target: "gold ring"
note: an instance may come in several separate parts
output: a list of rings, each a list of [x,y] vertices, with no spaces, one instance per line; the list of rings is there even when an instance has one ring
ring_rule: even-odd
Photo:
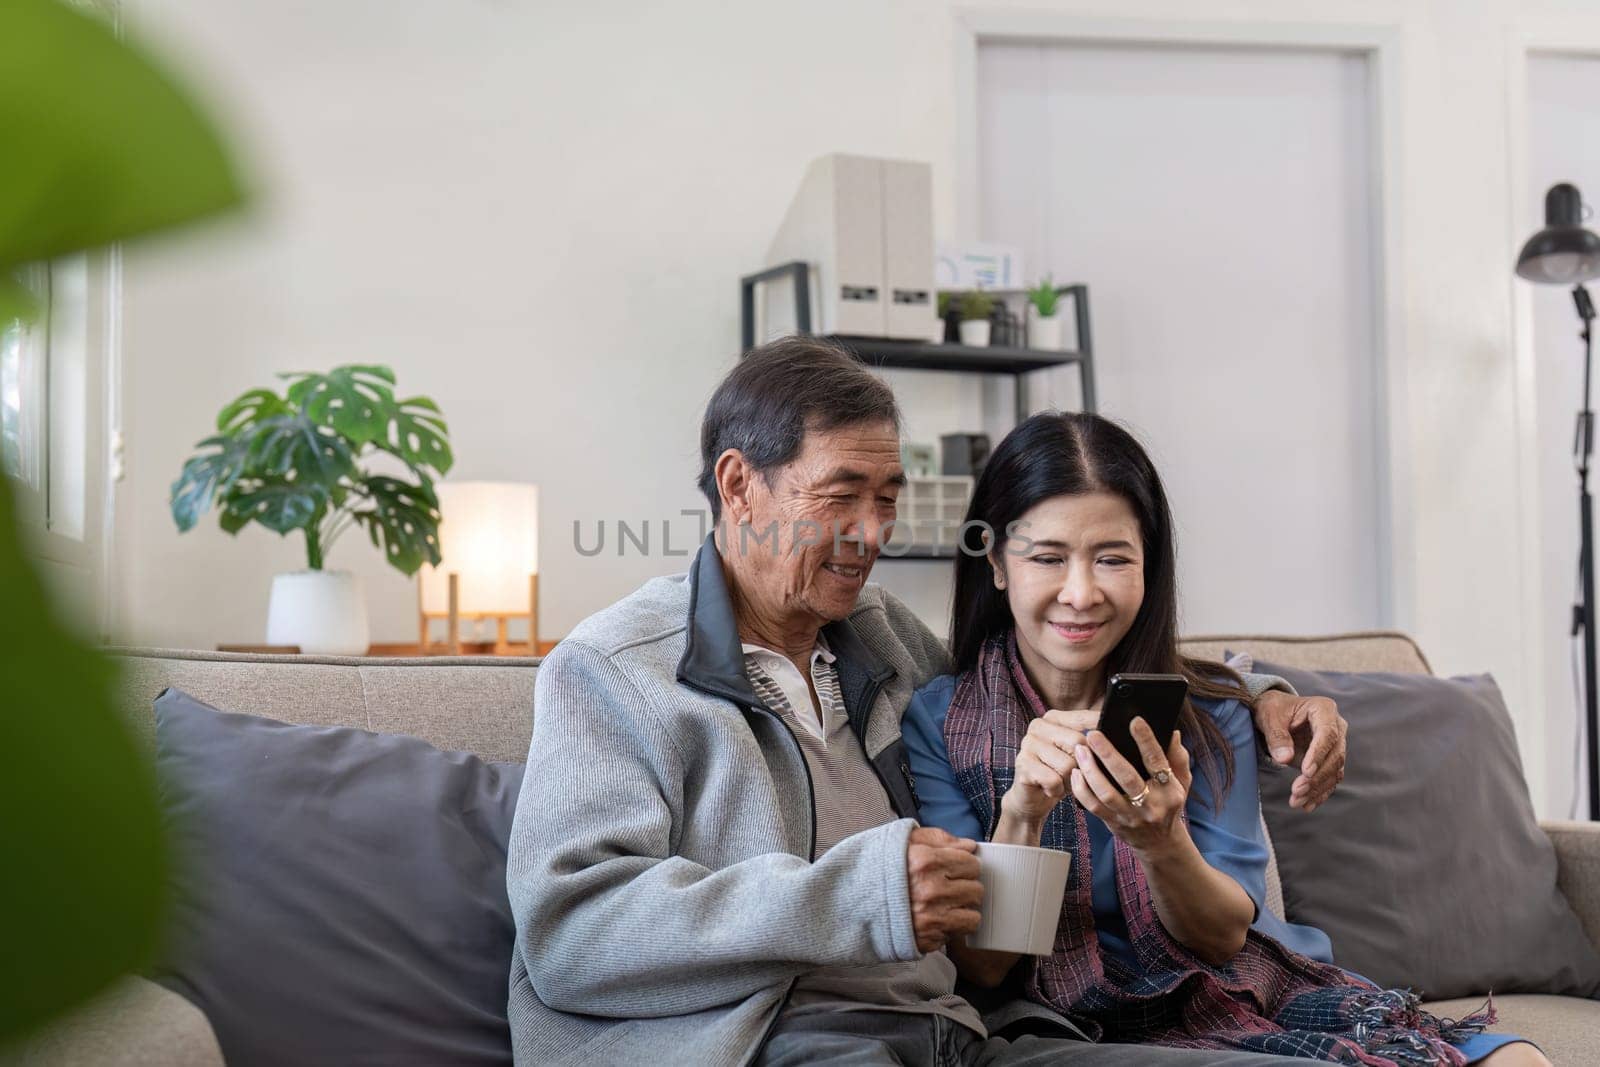
[[[1154,778],[1157,783],[1164,786],[1171,780],[1171,773],[1169,769],[1163,768],[1154,772]]]
[[[1148,784],[1138,795],[1129,797],[1129,802],[1133,807],[1141,807],[1150,791]]]

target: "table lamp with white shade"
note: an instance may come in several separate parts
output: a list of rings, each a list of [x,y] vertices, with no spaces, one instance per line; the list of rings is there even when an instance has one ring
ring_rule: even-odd
[[[508,622],[515,617],[528,619],[528,655],[538,655],[538,523],[538,487],[530,484],[499,482],[449,482],[436,485],[442,519],[439,530],[441,561],[437,567],[425,566],[419,573],[420,644],[424,653],[431,650],[429,623],[434,618],[448,619],[448,651],[461,653],[461,621],[495,618],[498,622],[495,653],[509,653]]]

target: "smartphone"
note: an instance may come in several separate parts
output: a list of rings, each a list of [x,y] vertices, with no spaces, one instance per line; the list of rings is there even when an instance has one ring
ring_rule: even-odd
[[[1162,749],[1166,749],[1176,728],[1188,691],[1186,679],[1182,675],[1121,673],[1111,677],[1097,727],[1143,778],[1150,778],[1139,747],[1131,732],[1131,722],[1136,717],[1143,717]]]

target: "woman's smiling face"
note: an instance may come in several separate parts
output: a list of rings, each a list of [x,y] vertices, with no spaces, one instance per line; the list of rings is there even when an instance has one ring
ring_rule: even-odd
[[[1030,508],[1013,527],[1014,532],[990,558],[996,585],[1006,592],[1022,659],[1034,676],[1057,674],[1080,676],[1100,670],[1107,656],[1130,630],[1144,599],[1144,558],[1142,530],[1132,509],[1122,497],[1107,492],[1054,496]]]

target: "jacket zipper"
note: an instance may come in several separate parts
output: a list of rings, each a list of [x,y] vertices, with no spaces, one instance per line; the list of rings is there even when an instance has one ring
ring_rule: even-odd
[[[908,760],[902,755],[898,764],[898,768],[906,784],[913,806],[916,810],[912,817],[920,817],[921,801],[916,789],[915,779],[911,771]],[[872,684],[865,694],[868,699],[869,715],[871,705],[876,699],[882,688],[882,681]],[[869,755],[868,760],[876,772],[877,766]],[[865,754],[865,747],[863,741],[863,750]],[[880,781],[884,780],[880,774]],[[888,788],[885,781],[884,788]]]
[[[763,704],[751,705],[751,710],[760,712],[778,723],[790,739],[805,773],[810,803],[810,835],[807,852],[811,862],[815,862],[816,826],[816,809],[815,786],[803,749],[792,727],[780,716]],[[786,990],[761,1037],[754,1047],[754,1054],[758,1057],[782,1018],[783,1010],[793,990],[795,979],[790,979]],[[878,779],[887,796],[893,801],[893,794],[874,760],[866,752],[864,740],[857,736],[865,761]],[[863,701],[869,710],[882,689],[882,681],[871,683],[863,695]],[[905,777],[915,806],[921,809],[907,762],[902,758],[899,768]]]
[[[778,723],[789,737],[805,772],[810,802],[810,838],[807,851],[810,862],[815,862],[816,827],[816,803],[814,782],[803,749],[794,731],[783,718],[764,705],[752,705],[751,710],[761,712]],[[759,1040],[754,1047],[754,1057],[758,1057],[782,1018],[784,1007],[792,993],[796,979],[790,979],[785,992]],[[867,755],[864,742],[857,738],[864,757],[892,802],[893,796],[872,758]],[[868,709],[883,686],[877,683],[865,693]],[[906,765],[902,760],[902,770],[906,771]]]
[[[800,758],[801,766],[805,775],[811,812],[810,830],[805,857],[809,862],[814,862],[816,835],[816,815],[815,786],[800,743],[792,728],[778,715],[761,702],[750,703],[747,697],[720,687],[715,688],[684,679],[680,680],[698,691],[733,704],[736,708],[746,708],[770,718],[779,724],[791,741],[794,751]]]
[[[899,764],[899,768],[906,782],[913,804],[917,809],[920,818],[920,798],[916,789],[915,780],[910,768],[908,760],[902,757]]]
[[[792,727],[780,716],[764,705],[752,705],[751,710],[758,711],[770,718],[781,726],[792,743],[794,752],[799,758],[806,780],[810,810],[810,828],[805,859],[809,862],[815,862],[816,828],[816,803],[814,782],[803,749]]]
[[[751,710],[764,714],[778,723],[789,737],[798,756],[805,774],[810,804],[810,838],[807,845],[807,861],[815,863],[816,823],[816,806],[814,782],[801,745],[792,728],[778,715],[764,705],[753,705]],[[796,980],[791,977],[762,1035],[753,1047],[751,1058],[746,1063],[752,1063],[757,1059],[781,1020],[785,1006],[792,993]]]
[[[866,750],[864,737],[857,738],[866,762],[874,773],[892,804],[894,800],[894,794],[872,756]],[[867,715],[870,720],[871,709],[883,687],[882,681],[873,681],[863,693],[863,703],[867,709]],[[920,810],[920,803],[916,797],[914,786],[911,786],[908,764],[903,758],[900,763],[900,769],[911,789],[913,804]]]

